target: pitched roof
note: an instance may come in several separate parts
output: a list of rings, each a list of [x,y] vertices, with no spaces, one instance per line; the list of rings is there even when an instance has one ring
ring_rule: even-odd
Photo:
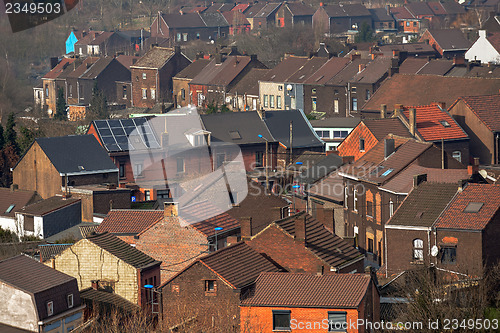
[[[307,191],[311,196],[315,196],[329,200],[340,202],[344,202],[344,190],[343,177],[339,173],[339,171],[342,171],[342,166],[339,170],[331,173],[328,176],[321,179],[317,182],[311,185],[307,190]]]
[[[258,2],[253,4],[246,10],[245,15],[248,18],[252,18],[256,16],[260,11],[262,8],[266,6],[266,3],[262,2]]]
[[[69,78],[78,78],[83,74],[96,62],[101,58],[97,57],[87,57],[78,67],[69,73],[66,77]],[[77,62],[73,62],[74,65]]]
[[[114,34],[115,34],[114,32],[110,32],[104,31],[93,39],[93,40],[88,43],[88,45],[98,45],[105,42],[108,39]]]
[[[36,200],[41,199],[36,193],[35,191],[31,191],[17,190],[13,191],[8,188],[0,188],[0,216],[15,217],[15,212],[21,209],[25,206],[36,201]]]
[[[452,104],[459,96],[474,96],[499,93],[500,85],[500,79],[471,78],[453,77],[434,75],[412,75],[396,74],[385,80],[369,100],[362,108],[362,110],[380,110],[380,104],[386,104],[390,108],[394,105],[400,103],[406,105],[428,105],[435,102],[444,102],[448,106]]]
[[[264,17],[268,17],[268,16],[273,14],[281,5],[281,3],[268,3],[253,17],[257,18]]]
[[[131,246],[117,237],[107,232],[102,234],[90,235],[85,239],[89,241],[127,263],[135,268],[139,269],[158,264],[160,264],[160,262]]]
[[[462,191],[458,193],[436,222],[435,227],[440,228],[465,229],[470,230],[481,230],[485,228],[490,221],[498,212],[500,208],[500,185],[486,184],[477,184],[469,183]],[[473,209],[468,205],[477,203]]]
[[[44,75],[43,79],[55,79],[67,68],[69,64],[70,64],[77,60],[74,58],[63,58],[57,65],[46,74]]]
[[[165,63],[173,56],[174,56],[175,52],[172,48],[156,47],[151,49],[133,65],[132,64],[131,68],[162,68]]]
[[[399,194],[407,194],[413,189],[413,176],[426,173],[428,182],[432,183],[436,182],[457,184],[459,180],[468,179],[469,175],[467,169],[443,169],[423,167],[415,163],[413,163],[398,174],[380,188],[380,189]]]
[[[382,119],[366,119],[362,120],[363,124],[367,127],[374,136],[379,141],[383,140],[388,134],[391,134],[403,137],[411,137],[411,135],[407,128],[401,121],[399,118],[386,118]]]
[[[250,23],[246,17],[241,12],[232,10],[230,11],[224,12],[223,15],[226,20],[230,26],[246,25],[250,25]]]
[[[416,56],[424,54],[435,54],[437,53],[431,45],[421,42],[423,43],[413,43],[397,44],[393,44],[381,45],[377,47],[378,51],[382,52],[386,56],[393,57],[393,51],[402,51],[406,52],[411,55],[415,55]]]
[[[205,24],[206,27],[211,27],[215,28],[222,27],[226,27],[230,25],[221,12],[210,12],[210,8],[207,9],[207,10],[201,13],[198,13]]]
[[[200,262],[207,266],[227,282],[234,288],[241,288],[247,286],[256,280],[260,273],[265,272],[278,272],[279,268],[272,263],[267,259],[244,242],[241,242],[227,247],[199,259]]]
[[[96,290],[90,287],[80,291],[80,296],[82,300],[87,302],[91,304],[102,304],[111,305],[120,309],[120,311],[125,311],[130,313],[134,313],[140,311],[140,307],[138,305],[131,302],[126,299],[115,293],[110,292],[101,290]]]
[[[201,59],[197,59],[190,64],[181,71],[175,75],[174,79],[175,78],[193,79],[197,74],[211,62],[211,59],[207,59],[199,58]]]
[[[454,1],[450,1],[448,2],[442,2],[441,4],[444,8],[445,9],[447,14],[450,15],[462,14],[466,13],[466,11],[465,6],[462,5]]]
[[[486,38],[490,43],[496,50],[496,51],[500,53],[500,32],[488,32]]]
[[[378,57],[366,65],[366,67],[353,76],[348,82],[361,84],[363,83],[374,84],[378,82],[386,76],[391,67],[391,58],[382,57]]]
[[[212,59],[210,63],[201,70],[192,80],[189,84],[196,85],[223,85],[225,86],[231,84],[236,77],[241,73],[251,61],[251,56],[224,56],[222,63],[217,63],[217,59]]]
[[[37,246],[40,254],[40,262],[44,262],[52,258],[63,251],[67,248],[71,246],[73,244],[42,244]]]
[[[343,58],[335,57],[331,57],[328,61],[321,66],[318,70],[307,78],[304,82],[305,84],[322,85],[326,83],[341,71],[351,60],[347,57],[341,57]]]
[[[264,69],[252,68],[229,92],[233,94],[244,95],[244,94],[258,96],[259,94],[259,81],[264,80],[269,77],[270,69]]]
[[[432,11],[434,15],[447,15],[447,13],[441,2],[428,2],[427,4]]]
[[[35,260],[24,255],[20,255],[0,261],[0,280],[11,285],[30,293],[36,294],[46,290],[59,287],[63,284],[74,281],[76,286],[76,279],[73,277],[58,271]]]
[[[117,172],[118,170],[116,166],[109,157],[106,152],[98,142],[93,135],[74,135],[72,136],[38,138],[36,141],[60,174],[83,174],[105,172]]]
[[[343,159],[339,156],[335,154],[331,154],[323,158],[314,165],[305,170],[298,175],[297,181],[301,183],[311,184],[324,177],[328,174],[342,165]]]
[[[394,18],[389,14],[385,8],[372,8],[368,9],[371,14],[372,18],[375,22],[385,22],[390,21],[388,22],[394,21]]]
[[[370,275],[360,274],[337,274],[321,275],[302,273],[262,273],[257,280],[255,285],[255,289],[250,296],[242,301],[242,306],[270,306],[293,307],[311,307],[339,309],[357,308],[367,293],[371,280]]]
[[[225,212],[222,211],[213,205],[205,201],[206,202],[199,202],[182,208],[182,218],[195,229],[202,233],[204,236],[208,237],[215,236],[215,227],[222,227],[225,232],[234,229],[240,228],[240,222]],[[213,214],[207,214],[212,210]],[[212,216],[206,219],[205,216]]]
[[[303,66],[302,66],[294,73],[285,80],[285,82],[303,83],[304,82],[321,67],[327,62],[328,58],[324,57],[312,57],[305,62]]]
[[[161,14],[162,19],[166,22],[167,26],[172,29],[179,28],[197,28],[206,26],[204,22],[198,12],[193,13],[189,13],[183,14],[178,13],[168,14]]]
[[[465,50],[469,49],[472,44],[469,40],[467,40],[461,30],[457,29],[427,29],[429,33],[443,50],[443,51],[460,50]]]
[[[292,140],[293,148],[321,147],[324,144],[318,137],[304,114],[301,110],[287,110],[285,111],[266,111],[264,120],[272,135],[275,139],[288,148],[290,145],[290,122],[293,122],[292,135]]]
[[[327,127],[338,128],[352,128],[356,127],[359,123],[361,118],[357,117],[350,117],[346,118],[342,117],[332,117],[330,118],[326,118],[319,120],[312,120],[310,121],[311,125],[315,128]]]
[[[371,60],[363,59],[355,59],[349,63],[340,71],[332,78],[325,84],[332,85],[343,86],[347,85],[348,81],[352,79],[359,71],[359,65],[364,64],[364,65],[368,64]]]
[[[329,4],[322,7],[325,11],[329,17],[346,17],[367,16],[371,16],[371,14],[365,6],[361,4]]]
[[[474,114],[493,132],[500,132],[500,96],[498,93],[493,95],[479,96],[474,96],[460,97],[469,107]]]
[[[61,240],[70,239],[79,240],[85,238],[92,233],[95,232],[99,224],[94,222],[82,222],[78,224],[62,231],[49,237],[45,238],[45,242],[46,241],[50,243],[56,242]]]
[[[295,237],[295,224],[297,219],[305,219],[306,229],[306,235],[305,246],[318,257],[332,267],[336,267],[357,259],[363,256],[359,251],[344,240],[326,229],[323,224],[303,211],[294,215],[274,222],[277,225],[292,237]]]
[[[285,6],[289,8],[290,11],[293,16],[312,16],[315,12],[315,10],[310,6],[300,2],[292,2],[290,3],[285,3]]]
[[[136,234],[146,229],[160,220],[165,216],[163,210],[111,210],[98,227],[97,232],[100,233],[107,232],[115,234]]]
[[[457,184],[424,182],[414,189],[411,192],[405,199],[388,222],[388,226],[408,226],[431,227],[442,212],[457,192],[458,187]]]
[[[61,196],[54,196],[49,198],[48,198],[26,206],[19,210],[18,211],[19,213],[38,216],[43,216],[54,211],[76,203],[82,200],[78,198],[64,198]]]
[[[130,67],[136,63],[140,58],[141,57],[136,56],[126,55],[122,54],[117,57],[116,58],[117,61],[125,67],[130,70]]]
[[[283,82],[300,68],[307,62],[308,58],[306,57],[289,56],[284,59],[273,68],[269,74],[267,81],[274,82]]]
[[[80,78],[85,79],[94,79],[98,77],[111,63],[116,61],[117,60],[113,57],[101,57],[88,68],[80,77]]]
[[[412,19],[416,19],[414,15],[408,11],[408,9],[402,6],[398,7],[391,7],[390,10],[391,14],[393,15],[396,20],[403,20]]]
[[[415,16],[434,16],[434,13],[431,9],[427,4],[426,2],[410,2],[406,4],[405,5],[406,9]]]

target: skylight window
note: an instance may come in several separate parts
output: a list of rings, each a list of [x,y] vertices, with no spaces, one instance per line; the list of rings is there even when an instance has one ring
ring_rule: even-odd
[[[385,171],[382,175],[382,177],[384,177],[390,174],[393,170],[394,169],[389,169]]]
[[[239,132],[237,131],[229,131],[229,136],[230,134],[231,139],[241,139],[241,136]]]
[[[464,212],[469,213],[477,213],[481,209],[484,204],[485,203],[479,202],[470,202],[464,210]]]
[[[6,214],[7,212],[7,214],[11,212],[15,206],[15,204],[11,204],[7,209],[5,212]]]
[[[440,120],[439,122],[445,127],[451,127],[451,126],[448,122],[444,120]]]

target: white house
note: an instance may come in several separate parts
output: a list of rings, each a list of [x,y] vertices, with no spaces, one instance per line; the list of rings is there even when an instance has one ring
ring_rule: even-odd
[[[476,41],[465,54],[465,58],[470,61],[479,60],[483,63],[487,63],[500,64],[500,32],[491,32],[489,33],[485,30],[479,30],[479,37]]]
[[[27,191],[17,190],[6,188],[0,188],[0,228],[11,231],[16,234],[19,234],[18,231],[15,214],[17,211],[30,204],[42,199],[33,191]]]

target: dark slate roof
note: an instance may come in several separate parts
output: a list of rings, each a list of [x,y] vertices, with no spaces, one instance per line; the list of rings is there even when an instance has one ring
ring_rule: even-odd
[[[390,44],[378,46],[378,50],[386,56],[392,57],[394,50],[400,51],[404,51],[411,55],[426,54],[435,54],[437,53],[432,46],[426,43],[407,43],[405,44]]]
[[[172,48],[156,47],[151,49],[133,65],[132,64],[131,68],[141,68],[139,67],[148,68],[162,68],[165,63],[176,53]]]
[[[96,231],[99,224],[94,222],[82,222],[78,224],[60,232],[44,239],[50,243],[55,242],[66,239],[70,239],[79,240],[85,238],[90,234]]]
[[[381,22],[394,21],[394,17],[393,19],[392,15],[388,14],[386,9],[384,8],[374,8],[372,9],[368,9],[371,14],[373,21],[377,22]]]
[[[158,264],[160,264],[160,262],[131,246],[117,237],[109,233],[103,233],[89,236],[86,238],[91,242],[132,266],[139,269]]]
[[[211,59],[197,59],[190,64],[185,68],[177,74],[176,73],[175,78],[188,79],[192,79],[204,68],[210,63]]]
[[[248,18],[252,18],[256,16],[260,11],[260,10],[266,6],[266,3],[262,2],[258,2],[250,6],[245,12],[245,16]]]
[[[348,81],[352,79],[359,71],[359,65],[364,64],[364,65],[368,64],[371,60],[363,59],[355,59],[349,63],[340,71],[332,78],[325,84],[332,85],[343,86],[347,85]]]
[[[34,202],[37,200],[42,199],[36,193],[35,191],[27,191],[17,190],[13,191],[8,188],[0,188],[0,216],[13,217],[15,216],[15,212],[21,209],[25,206]],[[12,204],[13,206],[8,213],[7,211]]]
[[[266,111],[264,120],[272,135],[275,139],[288,148],[290,147],[290,122],[293,121],[292,140],[293,148],[321,147],[324,143],[320,140],[302,111],[298,110],[288,110],[284,111]]]
[[[444,8],[446,11],[448,15],[462,14],[466,13],[465,7],[458,3],[454,1],[449,1],[451,2],[442,2],[441,4]]]
[[[336,171],[331,173],[326,177],[313,184],[308,188],[307,192],[312,196],[316,196],[328,200],[332,200],[338,202],[344,202],[344,190],[343,177],[339,175],[338,171]],[[343,169],[342,168],[338,170],[340,171]]]
[[[66,283],[74,281],[76,288],[76,279],[73,277],[58,271],[24,255],[20,255],[0,261],[0,280],[6,283],[30,293],[35,294],[49,289],[56,288]]]
[[[33,332],[31,331],[30,331],[7,325],[7,324],[0,323],[0,332],[5,333],[24,333]]]
[[[310,122],[313,127],[316,128],[330,127],[335,128],[352,128],[356,127],[359,123],[361,118],[357,117],[330,117],[332,118],[327,118],[319,120],[311,120]]]
[[[414,189],[411,192],[405,199],[388,222],[388,226],[396,225],[405,226],[431,227],[444,209],[448,204],[457,192],[458,186],[456,183],[438,183],[424,182]]]
[[[323,158],[313,166],[303,171],[296,179],[301,183],[311,184],[324,177],[342,165],[342,157],[335,154],[331,154]]]
[[[273,82],[283,82],[305,64],[309,59],[306,57],[289,56],[284,59],[272,69],[267,80]]]
[[[38,216],[42,216],[47,214],[51,212],[65,207],[81,201],[81,199],[75,198],[66,198],[66,199],[61,196],[56,196],[36,202],[25,207],[18,211],[20,213]]]
[[[306,248],[312,252],[322,260],[333,267],[337,267],[357,259],[364,256],[360,252],[346,241],[326,229],[323,224],[307,214],[303,211],[294,215],[274,222],[293,238],[295,235],[295,219],[306,219]]]
[[[378,57],[366,65],[366,67],[362,71],[358,71],[358,73],[352,77],[352,79],[348,82],[361,84],[363,83],[374,84],[378,82],[387,76],[387,74],[391,67],[391,59],[384,57]]]
[[[364,5],[360,4],[330,4],[323,7],[327,14],[331,17],[347,17],[368,16],[372,15]]]
[[[190,28],[205,27],[205,24],[198,12],[193,13],[189,13],[183,14],[178,13],[168,14],[163,14],[161,15],[163,19],[166,23],[169,28]]]
[[[304,273],[262,273],[256,281],[255,290],[251,293],[249,297],[242,301],[242,306],[261,306],[315,308],[346,309],[358,307],[368,291],[371,280],[370,275],[364,274],[336,274],[320,275]]]
[[[164,212],[159,210],[111,210],[99,226],[97,230],[98,233],[109,232],[115,234],[137,234],[143,231],[160,220],[164,217]]]
[[[285,80],[285,82],[303,83],[312,75],[317,72],[320,67],[321,67],[327,62],[328,58],[324,57],[312,57],[306,61],[306,63],[302,66],[294,73]]]
[[[435,227],[438,228],[464,229],[469,230],[483,230],[493,218],[500,211],[500,185],[486,184],[479,184],[469,183],[462,191],[458,193],[436,222]],[[473,211],[467,211],[468,206],[472,203],[480,208]]]
[[[300,2],[294,2],[290,3],[285,3],[285,4],[289,9],[292,15],[295,16],[311,16],[315,13],[315,9],[314,9],[310,6]]]
[[[343,58],[335,57],[331,57],[329,60],[307,79],[304,83],[314,85],[323,85],[331,79],[341,71],[351,60],[347,57],[341,57]]]
[[[39,248],[38,249],[40,254],[40,262],[44,262],[52,258],[63,251],[67,248],[74,244],[42,244],[37,247]]]
[[[94,79],[98,77],[110,64],[111,62],[116,61],[117,61],[115,58],[111,57],[101,57],[89,68],[80,76],[80,78],[85,79]]]
[[[268,3],[253,17],[257,18],[264,17],[268,17],[268,16],[273,14],[281,5],[281,3]]]
[[[263,139],[258,137],[259,133],[261,135],[270,142],[274,142],[276,141],[256,111],[249,111],[247,112],[239,112],[221,113],[205,115],[201,115],[202,122],[206,130],[211,132],[212,142],[230,142],[238,145],[247,144],[264,143]],[[238,132],[241,139],[233,138],[230,132]]]
[[[434,14],[430,7],[428,6],[426,2],[410,2],[405,5],[406,8],[415,16],[425,15],[426,16],[434,16]]]
[[[101,290],[96,290],[90,287],[80,291],[80,296],[83,301],[90,304],[95,304],[93,303],[110,305],[130,313],[134,313],[140,311],[140,307],[117,294]]]
[[[234,288],[241,288],[252,284],[262,272],[278,272],[279,268],[272,263],[262,255],[243,242],[240,242],[236,244],[222,249],[204,257],[199,259],[200,262],[207,266],[227,282]]]
[[[270,69],[264,69],[252,68],[230,91],[231,94],[245,95],[250,95],[259,96],[259,80],[265,80],[269,75]]]
[[[493,132],[500,132],[500,94],[493,94],[495,95],[479,96],[470,96],[461,98],[469,107],[474,114]]]
[[[60,174],[83,174],[103,172],[118,172],[117,168],[104,149],[98,142],[93,135],[74,135],[71,136],[39,138],[35,140]]]
[[[87,57],[79,66],[66,76],[68,78],[77,78],[81,76],[83,74],[96,62],[101,58],[97,57]],[[72,63],[75,64],[76,62]]]
[[[223,13],[217,12],[209,12],[209,10],[206,11],[202,13],[198,13],[204,22],[207,28],[208,27],[215,27],[213,28],[222,27],[226,27],[230,25],[222,14]]]
[[[470,48],[472,44],[469,40],[467,40],[462,32],[458,29],[428,29],[428,31],[438,44],[444,51],[457,50],[466,50]]]

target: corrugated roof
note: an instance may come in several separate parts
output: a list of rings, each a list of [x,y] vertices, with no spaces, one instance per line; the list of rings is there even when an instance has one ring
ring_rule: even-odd
[[[469,107],[474,114],[493,132],[500,132],[500,94],[493,94],[495,95],[477,96],[469,96],[461,98]]]
[[[91,172],[105,171],[108,172],[118,172],[117,168],[104,149],[98,142],[93,135],[75,135],[71,136],[39,138],[36,141],[45,153],[59,173],[63,174],[67,173],[85,174]]]
[[[254,250],[244,242],[240,242],[236,244],[222,249],[198,260],[210,268],[235,288],[241,288],[249,285],[256,280],[260,273],[265,272],[278,272],[279,268],[272,263],[259,253]]]
[[[457,192],[458,184],[424,182],[414,189],[411,192],[405,199],[388,222],[388,226],[395,225],[408,226],[431,227],[442,212]]]
[[[305,247],[329,265],[333,267],[337,267],[359,258],[363,256],[359,251],[344,240],[326,229],[323,224],[307,214],[303,211],[294,215],[281,220],[275,221],[275,223],[293,238],[295,235],[295,227],[296,219],[306,219],[306,234]]]
[[[165,216],[163,210],[111,210],[99,226],[97,230],[98,233],[109,232],[115,234],[136,234],[146,229],[160,220]]]
[[[500,208],[500,185],[486,184],[476,184],[470,183],[460,192],[456,196],[437,221],[436,220],[435,228],[447,228],[473,230],[483,230],[498,212]],[[466,209],[470,203],[480,203],[480,207],[477,211],[467,212]]]
[[[107,251],[118,258],[122,260],[126,263],[138,269],[148,266],[156,264],[160,264],[160,262],[131,246],[117,237],[109,233],[101,233],[103,234],[91,235],[86,238],[86,239],[101,248]]]
[[[66,198],[66,199],[61,196],[54,196],[49,198],[48,198],[26,206],[18,211],[20,213],[38,216],[42,216],[47,214],[51,212],[65,207],[76,203],[81,201],[81,199],[75,198]]]
[[[8,188],[0,188],[0,216],[11,217],[13,218],[15,216],[15,212],[18,211],[27,205],[41,199],[36,193],[35,191],[31,191],[17,190],[13,191]]]
[[[242,301],[242,306],[270,306],[293,307],[310,307],[340,309],[357,308],[367,293],[371,280],[370,275],[360,274],[337,274],[321,275],[302,273],[262,273],[256,281],[255,289],[249,297]]]

